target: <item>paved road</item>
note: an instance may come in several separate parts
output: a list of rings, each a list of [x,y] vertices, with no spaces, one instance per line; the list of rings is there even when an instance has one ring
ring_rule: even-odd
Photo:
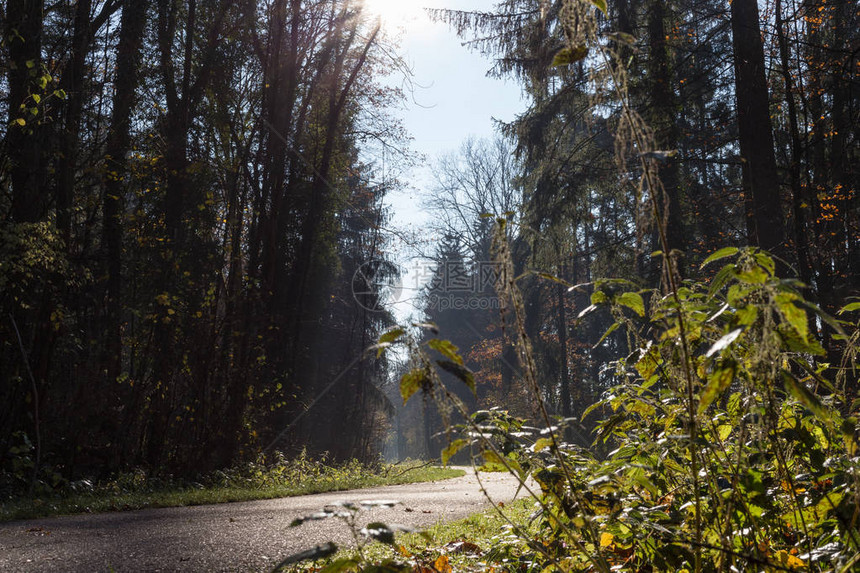
[[[348,530],[339,520],[311,521],[293,529],[288,526],[295,518],[311,514],[334,502],[388,499],[402,502],[392,508],[376,508],[361,512],[361,523],[379,521],[390,524],[395,523],[417,528],[429,526],[439,521],[460,519],[489,506],[474,476],[469,469],[466,476],[443,481],[260,501],[41,519],[0,524],[0,572],[200,572],[238,572],[267,571],[286,556],[327,541],[347,546],[352,538]],[[495,502],[509,502],[516,490],[516,482],[508,474],[481,474],[480,478]]]

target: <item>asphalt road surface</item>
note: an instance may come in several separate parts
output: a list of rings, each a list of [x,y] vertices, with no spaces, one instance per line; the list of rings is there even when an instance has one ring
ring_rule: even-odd
[[[329,541],[345,547],[351,543],[352,533],[338,518],[307,522],[297,527],[288,527],[294,519],[320,511],[325,505],[343,501],[394,500],[401,502],[391,508],[377,507],[359,512],[360,523],[379,522],[422,528],[443,521],[460,519],[490,506],[470,468],[466,476],[443,481],[321,494],[271,500],[40,519],[0,524],[0,571],[5,572],[239,572],[268,571],[287,556]],[[494,503],[507,502],[513,498],[518,485],[512,476],[499,473],[483,474],[479,476]]]

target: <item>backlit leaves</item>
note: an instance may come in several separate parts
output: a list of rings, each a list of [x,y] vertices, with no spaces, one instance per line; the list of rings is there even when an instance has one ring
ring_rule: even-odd
[[[400,391],[404,404],[419,390],[425,390],[429,389],[432,383],[429,374],[425,368],[416,368],[403,375],[400,382]]]
[[[644,317],[645,311],[644,302],[640,294],[633,292],[624,292],[615,299],[617,303],[632,310],[641,317]]]
[[[459,353],[459,349],[454,344],[447,340],[433,339],[428,342],[428,346],[441,353],[451,361],[459,365],[463,365],[463,360]]]
[[[730,385],[735,375],[736,365],[734,362],[730,361],[711,373],[708,377],[707,383],[700,396],[697,413],[701,416],[707,409]]]
[[[736,255],[739,251],[736,247],[727,247],[718,250],[706,258],[701,265],[700,268],[703,268],[709,264],[715,261],[732,256]]]

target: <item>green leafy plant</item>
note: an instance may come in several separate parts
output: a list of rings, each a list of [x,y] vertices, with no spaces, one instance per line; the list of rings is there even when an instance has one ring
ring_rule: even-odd
[[[709,281],[685,280],[667,295],[657,290],[629,290],[630,282],[598,281],[587,312],[609,311],[615,320],[611,329],[625,332],[629,353],[609,366],[617,383],[583,417],[599,416],[593,449],[580,448],[563,441],[565,428],[578,421],[549,417],[536,396],[536,425],[499,409],[481,410],[457,427],[441,455],[444,462],[466,447],[479,462],[514,473],[539,506],[535,522],[510,524],[527,549],[519,553],[519,567],[528,570],[611,571],[680,570],[850,571],[860,562],[860,472],[857,441],[857,402],[848,393],[856,381],[857,324],[831,317],[803,298],[799,282],[778,278],[773,257],[759,250],[730,248],[718,251],[703,262],[702,269],[722,264]],[[420,391],[450,400],[449,409],[462,406],[443,386],[429,352],[451,347],[435,339],[423,347],[411,343],[416,367],[402,378],[401,389],[406,401]],[[826,356],[809,325],[827,325],[844,344],[844,358],[838,366],[822,361]],[[515,280],[503,281],[499,292],[510,301],[515,329],[522,316]],[[529,347],[523,335],[518,342],[524,381],[529,380]],[[845,306],[839,316],[857,312],[857,304]]]

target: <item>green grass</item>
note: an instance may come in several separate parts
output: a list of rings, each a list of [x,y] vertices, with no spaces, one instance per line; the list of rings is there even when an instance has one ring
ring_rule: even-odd
[[[535,510],[533,498],[523,498],[471,516],[462,520],[437,524],[419,533],[397,534],[393,545],[374,542],[365,546],[359,551],[353,548],[340,550],[328,559],[296,564],[287,570],[308,572],[317,571],[333,563],[351,561],[358,562],[346,569],[356,571],[376,571],[375,567],[381,566],[390,571],[409,569],[413,571],[449,571],[448,566],[454,571],[486,571],[493,567],[504,570],[507,563],[519,560],[529,550],[522,538],[514,534],[510,523],[517,524],[521,528],[530,521],[530,516]]]
[[[141,472],[122,475],[115,479],[93,485],[86,482],[78,482],[60,491],[32,499],[19,498],[5,499],[0,507],[0,521],[7,521],[59,515],[131,510],[162,507],[174,507],[268,499],[334,491],[440,480],[465,475],[462,470],[429,466],[422,462],[407,462],[369,467],[356,462],[338,466],[312,461],[303,457],[297,460],[281,460],[274,465],[249,464],[240,468],[216,472],[195,483],[151,479]]]

